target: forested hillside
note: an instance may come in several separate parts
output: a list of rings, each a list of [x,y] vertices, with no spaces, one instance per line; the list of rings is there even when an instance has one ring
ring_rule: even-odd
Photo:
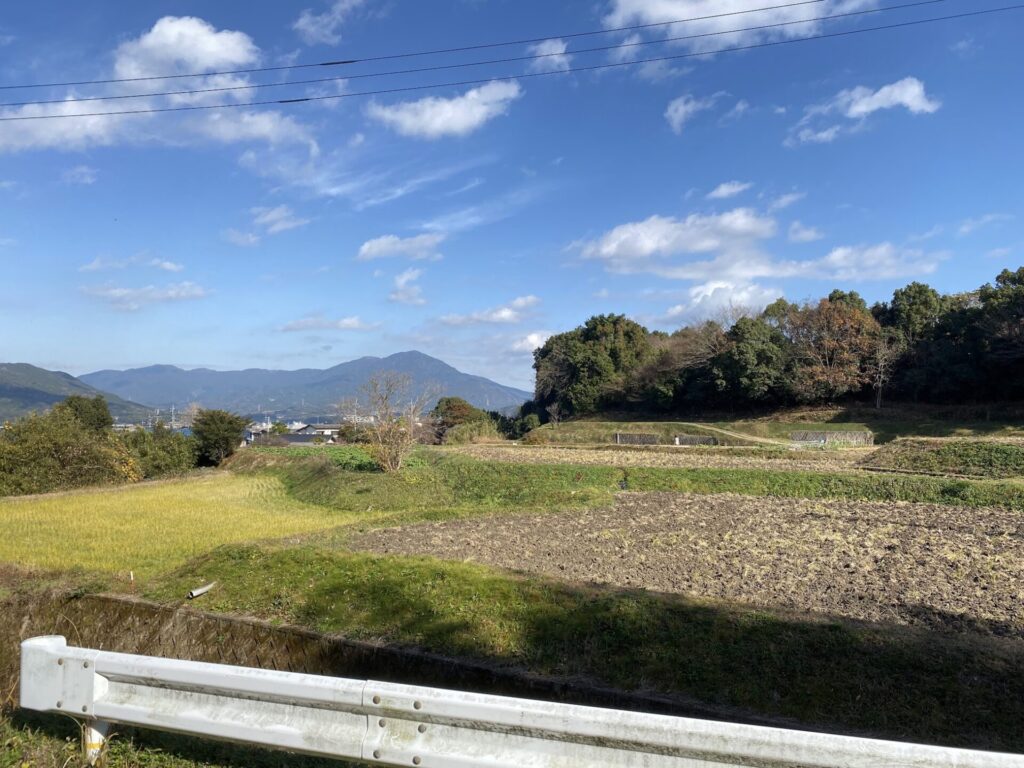
[[[706,321],[671,333],[653,332],[621,315],[597,315],[573,331],[553,336],[535,353],[536,399],[526,408],[546,419],[585,415],[611,409],[633,409],[651,412],[729,411],[801,404],[824,404],[858,399],[879,405],[885,400],[925,403],[980,403],[1024,400],[1024,270],[1004,271],[992,283],[967,293],[945,295],[917,281],[895,291],[891,300],[869,307],[857,292],[834,291],[821,301],[798,305],[780,299],[761,312],[736,311],[731,322]]]

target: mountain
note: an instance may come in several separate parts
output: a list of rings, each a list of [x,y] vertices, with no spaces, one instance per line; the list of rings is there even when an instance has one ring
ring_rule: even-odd
[[[267,413],[283,419],[299,419],[330,415],[339,401],[357,396],[369,378],[386,371],[410,376],[415,390],[463,398],[477,407],[492,410],[508,410],[517,407],[533,396],[528,392],[501,385],[483,377],[466,374],[439,360],[419,352],[411,351],[384,357],[364,357],[326,369],[216,371],[208,369],[185,370],[174,366],[160,365],[122,371],[105,370],[81,376],[81,380],[92,386],[163,409],[175,405],[179,409],[194,401],[207,408],[220,408],[251,415]]]
[[[145,407],[99,390],[64,372],[56,372],[23,363],[0,363],[0,422],[23,416],[32,411],[44,410],[72,395],[91,397],[102,395],[106,398],[112,415],[119,421],[127,422],[143,421],[151,411]]]

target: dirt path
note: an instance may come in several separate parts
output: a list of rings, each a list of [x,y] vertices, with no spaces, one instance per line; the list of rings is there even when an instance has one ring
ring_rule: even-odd
[[[626,493],[611,508],[560,515],[479,518],[375,531],[353,538],[352,547],[380,553],[427,554],[447,559],[466,560],[577,582],[589,582],[739,601],[784,610],[811,611],[851,618],[1024,638],[1024,524],[1018,514],[996,509],[966,509],[924,504],[796,500],[718,495]]]
[[[856,462],[866,455],[864,451],[853,449],[840,452],[776,452],[759,455],[748,455],[750,450],[722,448],[704,449],[660,447],[656,449],[600,447],[521,446],[509,445],[469,445],[446,449],[481,460],[520,463],[594,465],[620,467],[709,468],[828,472],[860,472]]]
[[[764,445],[769,445],[775,447],[790,447],[793,443],[786,441],[761,437],[723,429],[706,424],[696,423],[680,422],[681,425],[711,432]]]

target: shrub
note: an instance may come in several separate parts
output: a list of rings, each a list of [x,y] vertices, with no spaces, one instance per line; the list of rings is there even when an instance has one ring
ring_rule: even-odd
[[[192,429],[196,442],[199,461],[204,464],[215,466],[234,453],[242,442],[247,421],[244,417],[222,410],[200,410],[194,420]]]
[[[148,479],[184,473],[194,468],[197,462],[197,447],[195,439],[179,434],[158,423],[151,432],[140,430],[127,433],[121,437],[128,449],[134,457],[144,477]]]
[[[7,426],[0,434],[0,495],[33,494],[107,483],[134,482],[142,479],[142,472],[136,460],[121,440],[109,430],[100,432],[81,422],[72,408],[56,408],[48,413],[31,415]]]
[[[494,442],[503,440],[492,420],[486,419],[459,424],[446,430],[442,442],[447,445],[455,445],[485,442]]]

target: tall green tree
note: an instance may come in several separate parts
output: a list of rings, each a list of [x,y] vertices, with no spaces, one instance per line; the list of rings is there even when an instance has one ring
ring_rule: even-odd
[[[747,317],[739,319],[726,335],[730,343],[726,350],[715,359],[714,366],[720,389],[747,402],[756,403],[779,399],[780,390],[784,388],[787,359],[787,341],[782,332],[762,320]]]
[[[556,404],[563,415],[580,415],[623,404],[632,377],[654,354],[649,332],[644,327],[622,315],[601,315],[589,318],[582,326],[569,332],[553,336],[534,353],[536,377],[536,399],[544,409]]]
[[[70,413],[76,418],[87,428],[95,432],[103,432],[112,428],[114,421],[105,398],[101,394],[91,398],[78,395],[72,395],[57,405],[56,409],[63,409]]]
[[[192,430],[196,443],[196,450],[200,463],[209,466],[216,466],[233,454],[243,441],[248,420],[242,416],[223,410],[199,410],[193,422]]]
[[[924,283],[912,282],[905,287],[896,290],[888,309],[887,323],[900,331],[909,344],[913,344],[929,335],[936,326],[943,311],[943,302],[939,292]]]

